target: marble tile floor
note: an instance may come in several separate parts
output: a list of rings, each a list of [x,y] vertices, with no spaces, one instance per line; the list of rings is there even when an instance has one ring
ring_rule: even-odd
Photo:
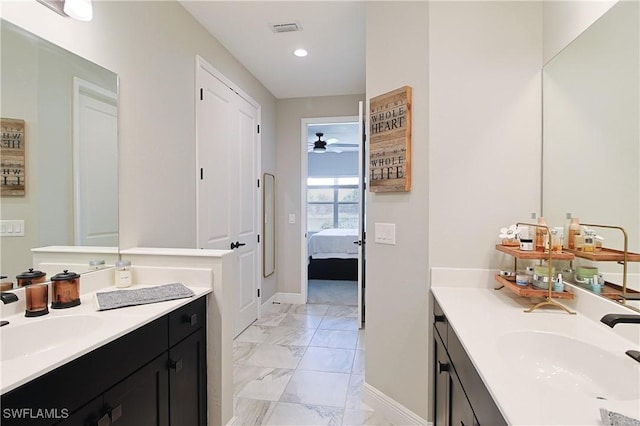
[[[234,340],[234,413],[236,417],[235,425],[392,425],[362,402],[364,379],[364,330],[358,330],[357,307],[324,304],[291,305],[287,304],[272,304],[263,316]]]

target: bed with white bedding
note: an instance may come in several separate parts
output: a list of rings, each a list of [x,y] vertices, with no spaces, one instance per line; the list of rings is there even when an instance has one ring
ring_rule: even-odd
[[[358,245],[356,244],[359,238],[357,229],[327,229],[310,235],[308,243],[308,257],[309,261],[308,270],[308,279],[314,279],[345,280],[357,280],[358,262]]]
[[[330,259],[334,258],[341,259],[353,259],[357,258],[358,250],[358,229],[325,229],[310,236],[308,243],[308,254],[311,259]]]

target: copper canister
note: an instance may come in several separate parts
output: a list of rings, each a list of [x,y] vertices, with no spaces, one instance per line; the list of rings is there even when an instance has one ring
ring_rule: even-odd
[[[46,280],[46,273],[29,268],[29,270],[22,273],[16,276],[17,282],[17,287],[22,287],[31,284],[35,284],[44,283]]]
[[[2,276],[4,275],[0,276],[0,291],[8,291],[13,289],[13,284],[11,281],[7,281],[8,276]]]
[[[51,308],[56,309],[67,308],[79,305],[81,304],[79,292],[80,279],[80,275],[74,272],[69,272],[67,269],[62,272],[51,277],[52,297]]]
[[[25,289],[26,299],[26,304],[25,317],[32,317],[41,316],[49,313],[48,308],[48,284],[44,283],[34,284],[27,285]]]

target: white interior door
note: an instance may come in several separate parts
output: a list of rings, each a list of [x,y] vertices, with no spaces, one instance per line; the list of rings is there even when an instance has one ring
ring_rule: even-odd
[[[360,329],[363,325],[365,320],[365,270],[366,230],[365,210],[366,190],[365,182],[366,170],[366,160],[367,156],[365,146],[366,137],[365,132],[363,109],[363,102],[359,101],[359,116],[358,120],[360,140],[360,147],[359,152],[360,156],[359,167],[359,201],[358,212],[359,210],[358,225],[359,234],[358,243],[358,315]]]
[[[236,281],[234,285],[234,332],[236,336],[258,318],[259,304],[260,248],[258,244],[258,211],[260,192],[258,186],[259,167],[258,108],[243,98],[220,79],[216,72],[202,60],[198,69],[197,137],[198,197],[198,244],[199,248],[233,250],[237,260]]]
[[[75,77],[74,82],[74,118],[73,122],[74,180],[74,244],[84,246],[118,246],[118,169],[112,165],[117,163],[118,153],[117,94]]]

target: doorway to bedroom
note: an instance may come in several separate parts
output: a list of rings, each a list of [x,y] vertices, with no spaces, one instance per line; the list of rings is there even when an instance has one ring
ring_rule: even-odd
[[[330,118],[304,119],[302,124],[303,136],[306,147],[303,163],[304,176],[303,189],[303,211],[306,217],[303,223],[306,228],[306,257],[305,262],[307,303],[351,306],[351,316],[358,316],[363,323],[364,279],[364,242],[363,152],[362,123],[359,117],[334,117]]]

